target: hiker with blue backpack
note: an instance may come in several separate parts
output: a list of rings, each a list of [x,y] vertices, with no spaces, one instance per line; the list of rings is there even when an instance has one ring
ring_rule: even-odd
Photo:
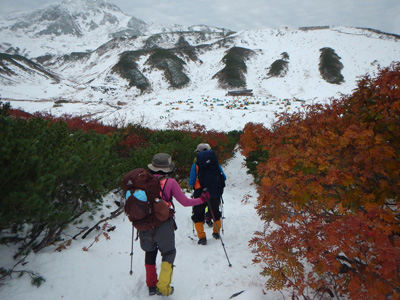
[[[186,196],[175,179],[167,176],[174,170],[174,164],[172,161],[171,156],[165,153],[159,153],[153,156],[152,163],[147,166],[151,174],[143,169],[136,169],[126,174],[123,179],[122,184],[123,190],[126,191],[126,198],[125,211],[128,215],[129,219],[138,231],[141,247],[145,252],[146,284],[149,290],[149,295],[155,295],[168,296],[172,294],[174,289],[171,285],[173,266],[176,254],[175,241],[175,230],[177,229],[174,218],[174,205],[172,201],[173,196],[184,207],[205,204],[211,195],[207,192],[200,193],[198,197],[191,199]],[[137,203],[147,203],[148,198],[152,198],[151,205],[153,213],[149,216],[144,217],[138,220],[134,218],[135,211],[139,211]],[[157,279],[156,260],[159,250],[162,257],[162,261],[159,275]],[[144,194],[142,190],[146,190]],[[136,209],[132,209],[136,205]]]
[[[200,143],[196,149],[196,159],[191,168],[189,184],[194,190],[193,197],[198,197],[205,191],[209,192],[210,196],[208,203],[204,203],[194,206],[192,210],[192,220],[194,223],[198,238],[198,244],[203,245],[207,244],[206,234],[204,230],[205,214],[206,208],[208,207],[214,220],[212,236],[216,239],[220,239],[221,219],[222,213],[221,215],[220,207],[221,199],[225,185],[226,176],[218,162],[217,156],[208,143]]]

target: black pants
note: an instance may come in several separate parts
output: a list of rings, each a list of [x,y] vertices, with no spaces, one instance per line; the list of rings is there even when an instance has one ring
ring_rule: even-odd
[[[200,222],[204,222],[205,218],[205,211],[207,206],[208,206],[207,202],[202,204],[194,206],[193,205],[192,212],[192,221],[195,223]],[[214,215],[215,219],[216,220],[220,220],[222,215],[220,211],[220,198],[210,198],[211,209],[209,206],[209,213],[211,210]],[[195,198],[200,197],[201,193],[201,189],[196,189],[193,195]],[[212,213],[211,216],[212,218]]]

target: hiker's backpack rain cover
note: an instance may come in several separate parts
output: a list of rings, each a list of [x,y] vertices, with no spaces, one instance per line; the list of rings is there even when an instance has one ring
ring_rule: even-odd
[[[198,168],[197,174],[200,185],[202,189],[207,188],[210,194],[210,198],[219,198],[222,196],[225,185],[225,179],[221,171],[216,154],[213,150],[209,150],[205,151],[202,151],[197,154],[196,161]]]

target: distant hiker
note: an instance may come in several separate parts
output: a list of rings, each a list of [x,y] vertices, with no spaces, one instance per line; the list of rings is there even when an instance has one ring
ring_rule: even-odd
[[[226,176],[219,164],[215,153],[208,144],[204,143],[198,145],[195,151],[197,153],[196,157],[196,161],[192,166],[189,180],[189,184],[194,190],[193,197],[199,197],[205,188],[210,194],[210,203],[212,207],[209,207],[215,218],[213,226],[213,232],[212,236],[216,239],[220,238],[219,234],[221,227],[221,213],[220,208],[221,199],[225,185]],[[199,239],[198,244],[203,245],[207,245],[206,233],[204,232],[205,212],[208,203],[203,203],[193,207],[192,214],[192,220],[195,224],[195,228]]]
[[[205,222],[209,227],[213,227],[213,222],[211,213],[211,209],[209,209],[208,205],[206,205],[205,210]],[[198,186],[197,189],[199,186],[198,181],[196,177],[195,169],[195,165],[197,157],[196,157],[195,156],[194,162],[192,166],[191,172],[193,172],[193,177],[192,175],[193,180],[192,181],[194,182],[189,182],[191,187],[192,187],[193,191],[195,190],[196,182]],[[198,152],[203,151],[209,150],[211,149],[210,145],[205,143],[206,144],[200,144],[198,145],[196,151],[195,149],[196,156]],[[194,197],[194,194],[192,194],[192,197]]]
[[[139,235],[141,247],[145,252],[146,283],[149,289],[149,295],[157,294],[164,296],[170,296],[175,289],[170,285],[173,271],[173,264],[176,256],[175,241],[175,235],[174,231],[177,228],[173,216],[171,212],[171,217],[154,229],[143,231],[139,231]],[[188,198],[183,192],[175,179],[166,176],[173,171],[174,167],[171,156],[165,153],[159,153],[153,156],[152,163],[148,165],[148,168],[153,175],[159,178],[162,188],[162,198],[170,204],[170,208],[174,213],[174,206],[172,200],[172,196],[183,206],[192,206],[205,203],[210,196],[208,192],[201,194],[197,198],[193,199]],[[162,260],[159,276],[157,280],[156,262],[156,258],[159,250],[161,254]]]

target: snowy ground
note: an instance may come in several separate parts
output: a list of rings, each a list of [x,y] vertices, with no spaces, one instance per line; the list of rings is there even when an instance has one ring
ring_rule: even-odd
[[[225,96],[222,91],[214,91],[214,93],[188,95],[175,92],[161,96],[143,96],[132,101],[106,101],[102,102],[97,101],[75,102],[55,104],[52,100],[33,101],[13,100],[4,99],[3,102],[10,102],[12,108],[19,108],[27,112],[33,113],[38,111],[50,113],[57,116],[68,114],[84,116],[99,119],[108,124],[124,126],[130,123],[138,123],[150,128],[165,129],[172,122],[179,122],[190,121],[205,126],[209,130],[229,131],[234,130],[242,130],[247,122],[257,122],[262,123],[268,128],[275,119],[275,113],[300,111],[304,105],[317,103],[314,99],[279,99],[271,97],[249,97],[243,96],[237,97]],[[329,99],[318,99],[319,103],[327,103]]]
[[[257,196],[252,177],[246,173],[243,157],[239,152],[223,167],[228,179],[223,197],[224,201],[223,240],[231,266],[229,266],[220,240],[215,240],[211,237],[212,229],[205,226],[209,244],[205,246],[198,245],[191,221],[191,208],[185,208],[176,202],[176,219],[178,227],[176,234],[176,242],[177,254],[172,282],[176,292],[167,299],[184,300],[229,299],[233,294],[245,291],[233,299],[271,300],[284,298],[280,293],[269,291],[264,295],[263,284],[267,278],[260,276],[261,266],[251,263],[254,256],[248,244],[255,231],[263,228],[254,208]],[[55,253],[53,246],[27,258],[28,264],[16,269],[30,269],[39,272],[47,281],[38,288],[31,285],[29,276],[25,275],[19,279],[13,279],[0,289],[0,299],[15,300],[91,300],[132,300],[157,299],[159,296],[149,296],[145,282],[144,253],[139,246],[139,241],[134,241],[133,274],[130,275],[132,225],[125,216],[121,215],[115,219],[110,220],[109,224],[117,227],[110,234],[111,240],[106,240],[103,236],[86,252],[81,249],[90,246],[98,232],[93,232],[85,239],[77,238],[67,250]],[[10,267],[13,263],[12,259],[13,249],[1,247],[0,265]],[[118,198],[111,193],[105,200],[112,206],[104,211],[105,216],[117,208],[113,202]],[[158,266],[161,259],[158,255]]]

